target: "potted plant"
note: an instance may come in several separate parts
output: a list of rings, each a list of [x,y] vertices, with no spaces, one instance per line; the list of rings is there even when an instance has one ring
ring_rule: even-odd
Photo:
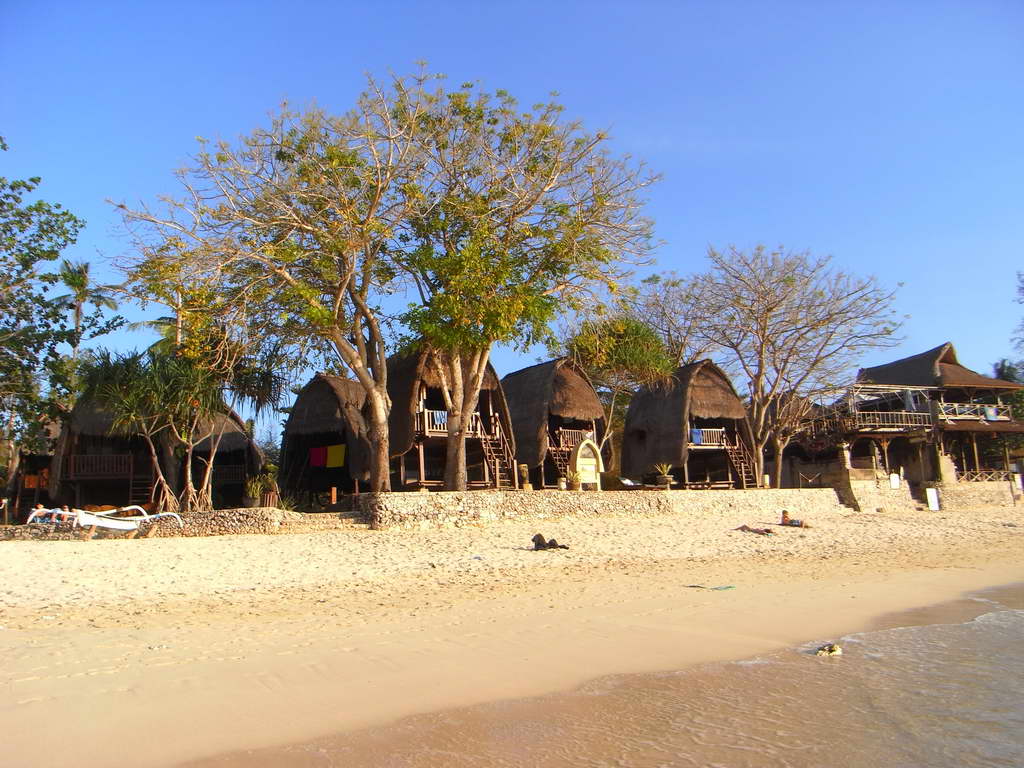
[[[581,490],[581,478],[579,473],[570,469],[566,474],[567,486],[569,490],[574,490],[576,491]]]
[[[259,500],[264,488],[264,481],[262,475],[254,475],[246,478],[244,484],[243,505],[250,508],[255,507]]]
[[[674,479],[671,474],[672,465],[668,463],[660,463],[652,466],[656,474],[656,480],[657,484],[666,488],[670,488]]]

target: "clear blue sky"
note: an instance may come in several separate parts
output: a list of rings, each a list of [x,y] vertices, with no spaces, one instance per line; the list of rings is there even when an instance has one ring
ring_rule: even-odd
[[[665,178],[652,192],[648,208],[663,242],[656,269],[702,270],[707,245],[749,247],[759,242],[832,255],[844,269],[877,275],[884,284],[903,283],[897,307],[908,315],[903,346],[864,360],[869,365],[953,341],[963,363],[980,371],[1012,351],[1010,338],[1024,311],[1014,300],[1024,238],[1024,14],[1023,2],[596,2],[214,2],[192,3],[0,2],[0,131],[12,148],[0,158],[0,175],[43,177],[43,197],[62,203],[89,223],[72,256],[92,260],[115,255],[125,246],[106,198],[132,203],[174,190],[171,174],[195,148],[194,136],[233,138],[258,126],[281,101],[346,110],[364,83],[364,73],[408,72],[422,59],[454,81],[479,80],[486,89],[506,88],[527,105],[556,90],[570,115],[612,134],[617,151],[642,158]],[[500,350],[494,360],[501,375],[535,360]],[[148,341],[121,337],[115,343],[132,347]]]

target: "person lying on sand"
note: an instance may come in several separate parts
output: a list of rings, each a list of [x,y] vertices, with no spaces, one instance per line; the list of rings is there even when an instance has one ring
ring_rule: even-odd
[[[550,549],[569,549],[568,545],[560,544],[554,539],[546,540],[542,534],[536,533],[532,539],[535,551]]]
[[[781,514],[781,520],[780,525],[793,527],[810,528],[811,526],[804,521],[790,518],[787,510],[783,510]]]
[[[772,535],[773,533],[770,529],[764,528],[754,528],[744,524],[733,530],[749,532],[761,535]]]

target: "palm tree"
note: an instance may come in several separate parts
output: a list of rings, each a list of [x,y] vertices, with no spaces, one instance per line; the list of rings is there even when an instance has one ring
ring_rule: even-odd
[[[72,361],[77,360],[81,339],[84,307],[87,303],[92,304],[98,309],[103,308],[114,310],[118,307],[116,303],[106,292],[107,287],[95,285],[90,278],[90,264],[86,262],[73,263],[64,258],[59,271],[59,278],[71,293],[55,298],[55,303],[72,311],[74,327],[74,339],[72,347]]]

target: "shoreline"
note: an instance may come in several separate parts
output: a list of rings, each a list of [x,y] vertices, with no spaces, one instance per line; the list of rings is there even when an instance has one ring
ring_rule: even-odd
[[[763,663],[783,650],[808,654],[809,641],[794,645],[766,650],[742,659],[723,659],[692,663],[678,669],[606,674],[589,679],[573,687],[517,699],[496,700],[409,715],[397,720],[308,740],[258,749],[238,750],[183,763],[181,768],[260,768],[293,767],[322,764],[314,756],[345,755],[345,765],[360,768],[378,764],[378,750],[395,739],[404,744],[397,754],[406,754],[425,737],[441,745],[457,743],[462,727],[479,737],[480,731],[496,726],[494,714],[496,707],[526,716],[535,723],[578,706],[579,695],[587,689],[610,690],[632,685],[645,688],[651,676],[707,672],[717,665],[733,663]],[[995,610],[1024,610],[1024,581],[967,591],[949,600],[885,614],[878,617],[867,626],[837,635],[835,639],[901,628],[964,624]],[[517,727],[517,720],[502,720],[502,727]],[[1000,603],[999,609],[982,601]]]
[[[763,537],[732,530],[751,519],[741,510],[708,518],[669,516],[639,520],[616,517],[544,521],[542,530],[573,545],[569,552],[529,553],[524,546],[537,521],[435,532],[302,534],[288,537],[4,544],[4,612],[1,714],[8,726],[7,757],[11,765],[169,765],[313,740],[394,722],[410,715],[564,691],[607,675],[676,670],[705,662],[733,660],[863,630],[892,613],[941,603],[978,589],[1024,581],[1024,518],[1016,508],[953,514],[816,513],[813,528]],[[60,723],[61,739],[50,739],[50,719]],[[718,592],[694,584],[734,586]],[[64,582],[64,594],[56,600],[53,585]]]

